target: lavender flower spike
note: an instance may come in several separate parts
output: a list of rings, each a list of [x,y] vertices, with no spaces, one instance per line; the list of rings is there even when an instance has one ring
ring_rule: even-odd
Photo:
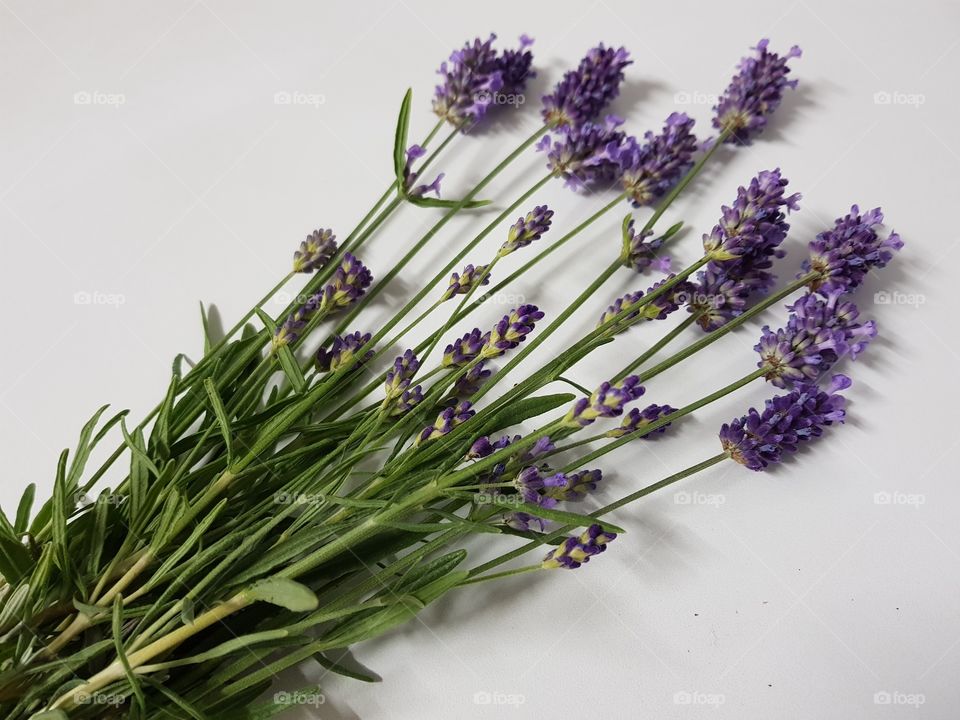
[[[549,487],[546,491],[547,496],[556,500],[577,502],[582,500],[590,493],[596,490],[598,484],[602,479],[602,472],[599,468],[592,470],[584,470],[562,476],[566,479],[563,485]]]
[[[320,228],[312,233],[300,244],[299,248],[294,254],[293,271],[297,273],[310,273],[324,266],[333,256],[337,249],[337,244],[332,230]]]
[[[763,38],[756,46],[756,56],[742,59],[738,67],[738,71],[714,108],[713,126],[719,130],[728,132],[725,142],[743,144],[748,142],[765,128],[769,116],[779,107],[785,88],[795,88],[798,81],[786,79],[791,69],[786,65],[789,59],[801,56],[801,49],[795,45],[782,57],[767,50],[769,41]]]
[[[682,223],[677,223],[660,236],[651,240],[654,231],[650,230],[637,232],[635,228],[635,221],[631,214],[624,219],[622,227],[622,242],[621,263],[639,273],[645,273],[650,267],[669,274],[672,262],[670,256],[658,254],[666,241],[682,228]]]
[[[661,418],[674,413],[676,409],[668,405],[652,404],[643,409],[633,408],[623,420],[620,426],[606,433],[607,437],[617,438],[637,432],[643,432],[641,438],[647,440],[652,439],[658,434],[665,432],[672,423],[667,423],[659,427],[654,432],[645,432],[646,428]]]
[[[506,256],[516,250],[527,246],[539,239],[550,229],[554,212],[545,205],[536,207],[524,216],[519,218],[515,224],[509,229],[507,240],[501,247],[498,253],[500,257]]]
[[[415,161],[426,154],[426,150],[419,145],[414,144],[406,150],[406,161],[403,171],[403,186],[408,196],[415,197],[421,197],[430,192],[434,192],[437,197],[440,197],[440,184],[444,176],[443,172],[439,174],[430,185],[425,184],[415,185],[420,173],[412,171],[412,166]]]
[[[310,296],[304,303],[288,316],[286,320],[276,329],[273,340],[274,348],[295,343],[306,328],[310,320],[320,308],[321,294]]]
[[[662,134],[656,135],[648,130],[644,137],[644,145],[631,137],[621,147],[618,154],[618,162],[622,184],[634,206],[638,207],[649,204],[656,199],[662,197],[693,165],[692,157],[697,148],[697,141],[692,129],[695,121],[683,113],[673,113],[667,118]]]
[[[642,396],[645,391],[637,376],[629,376],[615,385],[605,381],[587,398],[578,399],[568,412],[563,421],[568,427],[584,427],[591,424],[601,417],[614,417],[622,414],[626,404]]]
[[[453,272],[448,283],[448,287],[442,295],[440,301],[444,302],[460,294],[466,294],[481,285],[487,285],[490,281],[490,275],[486,272],[488,265],[483,265],[475,266],[471,264],[467,264],[460,273]]]
[[[687,300],[693,288],[692,284],[686,281],[680,281],[664,292],[645,304],[628,312],[619,320],[617,325],[611,326],[610,331],[617,334],[629,328],[620,324],[638,318],[642,318],[649,321],[663,319],[676,310]],[[645,294],[643,291],[637,291],[616,299],[601,316],[596,327],[599,327],[610,322],[622,312],[637,304]],[[649,288],[647,293],[652,293],[656,291],[665,283],[671,280],[676,276],[672,274],[659,281]]]
[[[486,341],[480,352],[480,356],[486,359],[500,356],[508,350],[519,346],[534,329],[535,322],[543,318],[544,314],[534,305],[526,304],[514,309],[509,315],[505,315],[486,336]]]
[[[605,551],[607,544],[616,538],[616,533],[605,532],[601,526],[595,524],[586,529],[581,535],[568,537],[555,549],[550,551],[541,563],[542,567],[546,569],[575,569],[588,562],[590,558]]]
[[[596,118],[619,93],[619,87],[623,77],[623,69],[632,62],[627,51],[622,47],[618,49],[606,48],[602,43],[586,53],[576,70],[568,71],[550,94],[543,97],[542,117],[549,128],[564,128],[575,127]]]
[[[420,368],[420,361],[412,350],[408,349],[402,355],[395,358],[393,365],[387,372],[385,376],[385,402],[389,402],[403,394]]]
[[[525,467],[519,473],[513,482],[519,494],[525,502],[548,508],[556,507],[557,500],[548,494],[550,489],[564,487],[567,483],[567,478],[562,474],[544,475],[535,467]]]
[[[444,409],[438,416],[434,424],[424,428],[414,444],[418,445],[426,441],[440,437],[448,433],[458,426],[472,417],[476,413],[471,408],[471,403],[467,401],[462,401],[454,407]]]
[[[576,190],[585,188],[598,183],[612,180],[618,172],[617,158],[621,147],[627,136],[617,128],[624,122],[619,117],[609,115],[603,123],[585,122],[555,136],[545,136],[536,146],[538,150],[547,152],[549,169],[558,177],[564,178],[566,186]]]
[[[359,356],[356,364],[360,364],[371,358],[374,354],[372,350],[361,353],[371,338],[371,334],[357,331],[351,334],[335,337],[329,349],[321,348],[315,357],[315,366],[319,372],[335,371],[342,365],[346,364],[355,356]]]
[[[475,328],[454,343],[447,345],[444,351],[444,355],[441,363],[443,367],[464,367],[478,357],[489,339],[490,333],[482,333],[479,329]]]
[[[802,383],[789,393],[768,400],[762,413],[751,408],[746,415],[722,426],[719,435],[722,447],[731,459],[754,471],[759,471],[782,461],[784,453],[794,453],[800,444],[821,436],[825,427],[845,420],[844,398],[837,392],[851,386],[849,378],[837,374],[826,391],[822,391],[815,385]]]
[[[862,282],[867,272],[874,268],[882,268],[891,261],[894,252],[902,249],[903,243],[897,232],[891,232],[886,239],[882,239],[876,229],[883,221],[883,213],[879,207],[862,214],[857,205],[853,205],[849,214],[836,220],[834,228],[819,234],[810,244],[810,259],[803,264],[803,270],[816,272],[820,276],[811,283],[811,289],[828,295],[833,289],[849,292],[857,288]]]
[[[372,275],[359,259],[349,253],[345,253],[329,284],[321,292],[320,309],[332,311],[338,310],[349,306],[363,295],[373,280]]]

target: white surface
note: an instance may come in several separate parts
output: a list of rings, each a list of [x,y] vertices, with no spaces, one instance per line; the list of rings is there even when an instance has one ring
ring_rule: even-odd
[[[374,687],[325,676],[328,703],[304,718],[604,717],[617,718],[956,718],[960,631],[955,416],[958,354],[954,266],[958,255],[955,225],[960,7],[951,2],[637,3],[628,1],[450,4],[415,1],[350,3],[185,1],[76,3],[3,0],[0,4],[0,243],[0,291],[8,339],[0,363],[0,434],[4,463],[1,502],[8,511],[28,481],[50,488],[58,449],[71,445],[91,410],[106,400],[142,414],[161,398],[174,353],[199,351],[198,299],[215,303],[230,323],[287,269],[294,246],[315,226],[333,226],[343,238],[385,184],[396,108],[406,86],[415,88],[414,136],[430,127],[429,99],[438,63],[465,39],[496,28],[505,46],[524,30],[535,36],[539,71],[528,105],[495,131],[462,139],[442,161],[448,196],[468,187],[538,122],[534,99],[597,40],[628,46],[636,60],[616,109],[633,133],[658,127],[682,93],[705,134],[711,95],[722,91],[738,58],[762,36],[780,51],[797,42],[805,55],[793,64],[802,89],[787,97],[770,131],[750,149],[728,153],[667,215],[694,227],[673,249],[681,261],[693,260],[721,205],[758,170],[778,165],[805,199],[796,215],[781,276],[793,275],[808,239],[854,203],[882,207],[908,244],[893,266],[867,281],[858,302],[880,325],[881,337],[854,367],[849,423],[814,449],[766,476],[722,465],[676,488],[707,502],[682,504],[671,490],[615,515],[631,531],[588,568],[461,591],[386,639],[356,648],[356,658],[384,676]],[[700,413],[663,441],[626,449],[602,463],[610,477],[602,497],[609,500],[717,451],[716,427],[771,393],[760,384]],[[622,208],[516,290],[554,313],[616,252]],[[680,405],[751,369],[757,323],[727,337],[721,346],[650,383],[648,399]],[[436,219],[433,212],[408,209],[392,221],[362,256],[379,275]],[[634,332],[572,374],[593,386],[667,327],[652,325]],[[421,277],[480,221],[469,218],[449,226],[389,296],[418,287]],[[575,196],[555,183],[536,198],[557,208],[555,233],[584,217],[603,200]],[[623,272],[549,346],[586,330],[611,298],[646,284]],[[542,161],[532,153],[493,185],[487,195],[508,202],[539,174]],[[922,294],[923,305],[873,305],[873,293],[881,291]],[[320,106],[274,104],[278,91],[323,96]],[[919,496],[920,505],[876,503],[880,491]],[[121,305],[74,303],[82,292],[122,297]],[[523,701],[516,706],[477,703],[477,692]],[[505,310],[496,306],[477,316],[481,326]],[[75,104],[74,94],[99,93],[92,104]],[[876,704],[875,693],[890,693],[891,705]],[[377,303],[380,318],[396,303]]]

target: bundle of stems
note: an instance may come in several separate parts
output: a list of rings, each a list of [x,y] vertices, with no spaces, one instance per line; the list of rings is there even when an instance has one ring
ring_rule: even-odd
[[[308,660],[359,680],[373,679],[340,661],[348,647],[387,632],[455,589],[520,573],[577,569],[624,531],[606,519],[607,513],[728,459],[759,471],[842,418],[843,375],[823,391],[815,384],[835,362],[862,351],[875,330],[844,297],[899,247],[897,235],[879,238],[880,211],[853,211],[815,239],[802,276],[776,290],[772,266],[787,231],[785,213],[798,207],[778,170],[762,172],[743,188],[705,239],[700,257],[646,289],[617,299],[598,322],[503,392],[505,378],[561,327],[577,327],[573,315],[615,275],[668,271],[664,248],[678,237],[681,223],[657,230],[664,213],[724,147],[744,152],[791,86],[787,63],[799,50],[776,56],[763,40],[741,64],[714,113],[715,138],[698,143],[687,115],[672,113],[661,132],[628,137],[617,118],[597,119],[617,92],[629,59],[626,50],[596,46],[542,99],[541,124],[459,200],[439,199],[440,178],[423,184],[423,173],[488,116],[515,106],[532,71],[528,37],[514,50],[496,51],[491,37],[466,44],[444,64],[432,107],[440,119],[419,144],[408,144],[412,94],[405,95],[396,124],[392,177],[382,195],[341,244],[324,228],[309,235],[294,255],[293,268],[219,339],[211,336],[204,316],[204,354],[195,364],[177,355],[165,396],[136,426],[103,406],[82,429],[76,449],[60,455],[52,497],[35,510],[32,484],[10,516],[0,512],[0,710],[5,718],[267,718],[311,696],[285,692],[262,700],[278,672]],[[589,513],[574,509],[603,479],[593,462],[634,440],[650,439],[691,413],[755,381],[767,381],[790,391],[721,429],[719,452]],[[521,304],[490,328],[452,337],[453,328],[623,203],[651,208],[638,230],[630,214],[610,250],[610,264],[545,324],[539,307]],[[626,411],[644,392],[642,383],[672,368],[774,304],[803,291],[783,329],[760,338],[758,367],[679,409],[656,404]],[[530,159],[534,145],[546,156],[548,171],[465,241],[375,333],[345,332],[368,318],[372,303],[453,218],[489,202],[480,198],[507,166]],[[664,319],[683,308],[688,316],[637,356],[593,391],[581,387],[563,375],[635,326]],[[434,225],[377,282],[357,255],[396,212],[407,205],[440,213]],[[613,186],[616,195],[558,237],[551,208],[526,205],[554,177],[597,198]],[[504,554],[471,568],[463,542],[474,534],[506,535]],[[522,208],[495,257],[450,273]],[[308,280],[282,314],[272,318],[265,309],[278,293],[300,276]],[[93,448],[117,435],[119,445],[100,467],[87,467]],[[706,332],[653,366],[652,358],[698,326]],[[529,257],[493,287],[490,277],[513,261],[516,252]],[[407,333],[426,328],[423,342],[395,356]],[[100,487],[111,472],[120,479],[115,488]],[[496,570],[533,552],[533,561]]]

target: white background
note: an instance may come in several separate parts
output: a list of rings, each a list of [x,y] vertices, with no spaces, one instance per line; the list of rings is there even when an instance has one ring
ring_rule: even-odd
[[[793,64],[802,87],[787,97],[768,132],[751,148],[727,151],[663,219],[691,225],[673,248],[679,267],[698,257],[699,237],[756,170],[778,166],[804,196],[779,274],[789,279],[799,266],[806,242],[854,203],[883,209],[907,244],[893,266],[870,277],[857,299],[882,333],[861,361],[843,368],[854,377],[848,424],[774,473],[753,474],[729,462],[613,516],[630,530],[604,556],[577,572],[528,576],[457,592],[400,631],[355,649],[355,658],[384,677],[372,687],[330,675],[321,679],[328,703],[303,718],[681,717],[746,718],[956,718],[960,635],[955,411],[957,398],[956,231],[959,7],[949,2],[638,3],[629,1],[440,3],[409,0],[343,3],[198,1],[77,3],[0,0],[0,291],[7,338],[0,361],[0,429],[3,507],[10,512],[28,481],[50,490],[58,450],[73,445],[81,423],[104,401],[142,415],[161,398],[175,352],[200,352],[199,300],[215,303],[228,325],[287,270],[294,247],[311,229],[330,226],[343,238],[386,184],[396,109],[407,85],[414,87],[413,137],[432,126],[429,102],[439,61],[469,37],[495,30],[506,47],[523,31],[534,35],[538,77],[528,92],[528,104],[484,132],[460,139],[440,161],[448,197],[462,192],[538,125],[537,97],[598,40],[628,46],[635,60],[615,109],[633,133],[658,128],[671,109],[686,110],[707,134],[711,100],[726,84],[739,57],[762,36],[781,52],[797,42],[805,55]],[[761,383],[699,413],[659,441],[624,449],[604,460],[606,501],[717,452],[717,426],[771,394]],[[515,288],[554,314],[616,254],[623,206]],[[751,370],[758,322],[649,384],[647,399],[679,406]],[[364,321],[370,330],[479,227],[477,215],[449,225]],[[393,218],[361,256],[380,275],[436,220],[437,212],[408,208]],[[592,387],[657,338],[675,318],[634,331],[571,373]],[[589,328],[611,298],[649,283],[623,271],[543,349],[555,348]],[[607,199],[577,196],[555,182],[534,199],[556,207],[556,238]],[[541,174],[543,160],[530,151],[485,194],[504,206]],[[318,105],[275,105],[278,91],[314,95]],[[915,295],[913,304],[874,304],[880,291]],[[75,304],[77,292],[115,296],[112,303]],[[496,306],[479,313],[476,324],[487,325],[509,308]],[[472,261],[483,262],[503,239],[499,231]],[[98,93],[91,104],[76,104],[75,93]],[[898,493],[890,505],[876,502],[876,493]],[[782,310],[763,319],[780,324]]]

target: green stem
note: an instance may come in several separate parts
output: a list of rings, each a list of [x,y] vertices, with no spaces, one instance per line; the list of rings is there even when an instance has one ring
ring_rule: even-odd
[[[627,365],[613,377],[613,381],[620,381],[628,375],[635,369],[640,367],[672,341],[681,334],[697,320],[698,315],[689,315],[689,316],[663,336],[663,337],[635,359]]]

